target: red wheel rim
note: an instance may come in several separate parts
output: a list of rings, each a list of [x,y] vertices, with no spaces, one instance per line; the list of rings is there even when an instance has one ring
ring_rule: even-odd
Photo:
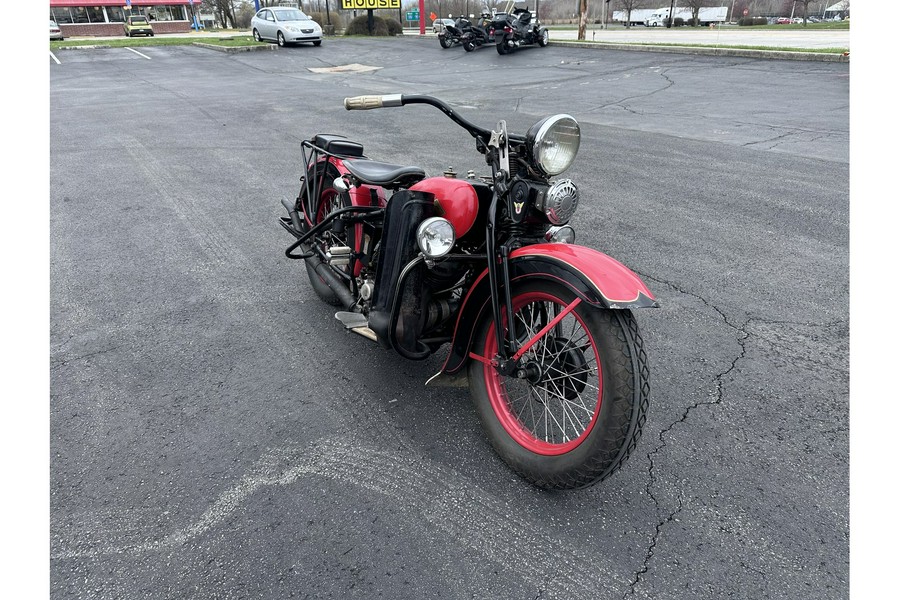
[[[573,451],[589,436],[598,419],[602,398],[602,372],[596,344],[588,328],[577,311],[571,311],[557,327],[542,338],[522,357],[522,364],[532,363],[532,369],[539,369],[542,374],[537,382],[501,375],[492,365],[484,364],[485,385],[492,408],[504,430],[523,448],[540,455],[560,455]],[[514,297],[513,303],[516,319],[516,332],[522,342],[529,339],[541,328],[538,322],[543,317],[543,325],[550,320],[545,316],[554,310],[561,311],[567,304],[549,292],[533,291]],[[488,331],[484,349],[486,358],[496,356],[498,349],[496,330],[492,323]]]

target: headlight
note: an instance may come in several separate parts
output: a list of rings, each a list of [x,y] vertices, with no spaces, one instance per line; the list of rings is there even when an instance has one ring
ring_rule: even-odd
[[[580,129],[575,119],[569,115],[561,114],[545,118],[534,125],[529,130],[526,137],[536,167],[548,176],[555,176],[565,171],[571,165],[574,160],[580,145]]]
[[[431,258],[438,258],[447,254],[452,248],[455,242],[455,231],[452,224],[446,219],[441,217],[432,217],[423,221],[419,226],[417,230],[417,240],[419,247],[426,257]]]
[[[285,26],[285,29],[292,32],[298,32],[299,30],[300,29],[295,26],[289,25],[290,26]]]

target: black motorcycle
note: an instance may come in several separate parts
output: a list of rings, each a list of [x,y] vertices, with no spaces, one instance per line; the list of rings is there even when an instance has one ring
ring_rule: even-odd
[[[472,25],[464,34],[462,38],[462,44],[464,49],[468,52],[474,51],[477,48],[485,44],[495,42],[495,30],[492,26],[492,15],[489,13],[482,13],[480,21],[476,24]]]
[[[438,33],[439,42],[442,48],[446,49],[463,42],[463,38],[471,28],[471,22],[464,17],[460,17],[455,20],[454,24],[445,26],[444,30]]]
[[[507,9],[501,18],[499,13],[492,22],[492,26],[495,30],[496,46],[498,53],[502,55],[508,54],[521,46],[536,44],[543,48],[549,44],[549,34],[547,29],[540,25],[528,8],[515,7],[515,0],[510,0]]]

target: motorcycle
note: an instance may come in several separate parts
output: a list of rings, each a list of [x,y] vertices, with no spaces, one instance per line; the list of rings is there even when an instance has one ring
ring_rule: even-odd
[[[635,449],[649,405],[649,370],[644,345],[632,310],[659,306],[653,295],[636,274],[606,254],[574,243],[575,231],[569,223],[579,205],[579,190],[571,180],[556,178],[572,165],[580,144],[580,127],[573,117],[562,113],[539,120],[523,135],[509,132],[503,119],[491,130],[471,123],[444,101],[428,95],[394,95],[345,98],[346,110],[369,110],[422,104],[437,108],[474,138],[475,150],[483,155],[491,175],[458,177],[452,169],[431,178],[419,167],[386,163],[366,158],[363,145],[337,134],[317,134],[300,144],[304,170],[297,199],[281,201],[288,214],[278,221],[296,240],[284,251],[287,258],[304,260],[313,291],[324,301],[341,308],[334,316],[348,330],[412,360],[424,360],[447,345],[443,366],[425,385],[457,385],[466,381],[482,426],[498,455],[522,478],[544,489],[569,489],[593,485],[615,472]]]
[[[462,43],[464,35],[470,30],[471,24],[469,20],[463,17],[458,17],[455,21],[453,25],[446,25],[443,31],[438,33],[439,42],[442,48],[446,49],[451,47],[456,44]]]
[[[536,44],[542,47],[548,46],[549,40],[549,33],[537,20],[533,20],[533,15],[527,8],[515,7],[515,0],[510,0],[504,13],[492,23],[497,41],[496,47],[499,54],[504,55],[509,53],[522,46]]]
[[[466,52],[470,52],[487,43],[495,43],[495,30],[491,25],[493,16],[489,13],[481,13],[481,19],[477,25],[472,25],[463,35],[461,39],[463,47]]]

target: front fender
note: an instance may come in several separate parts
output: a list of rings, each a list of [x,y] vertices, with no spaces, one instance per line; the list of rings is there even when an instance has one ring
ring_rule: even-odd
[[[616,309],[654,308],[659,306],[654,296],[637,275],[622,263],[596,250],[576,245],[551,243],[531,245],[512,251],[509,262],[510,280],[514,283],[532,280],[547,280],[563,284],[584,301],[597,308]],[[463,302],[458,315],[450,351],[441,370],[442,374],[452,375],[459,372],[466,364],[477,326],[485,314],[489,314],[491,293],[486,268],[476,280]]]

